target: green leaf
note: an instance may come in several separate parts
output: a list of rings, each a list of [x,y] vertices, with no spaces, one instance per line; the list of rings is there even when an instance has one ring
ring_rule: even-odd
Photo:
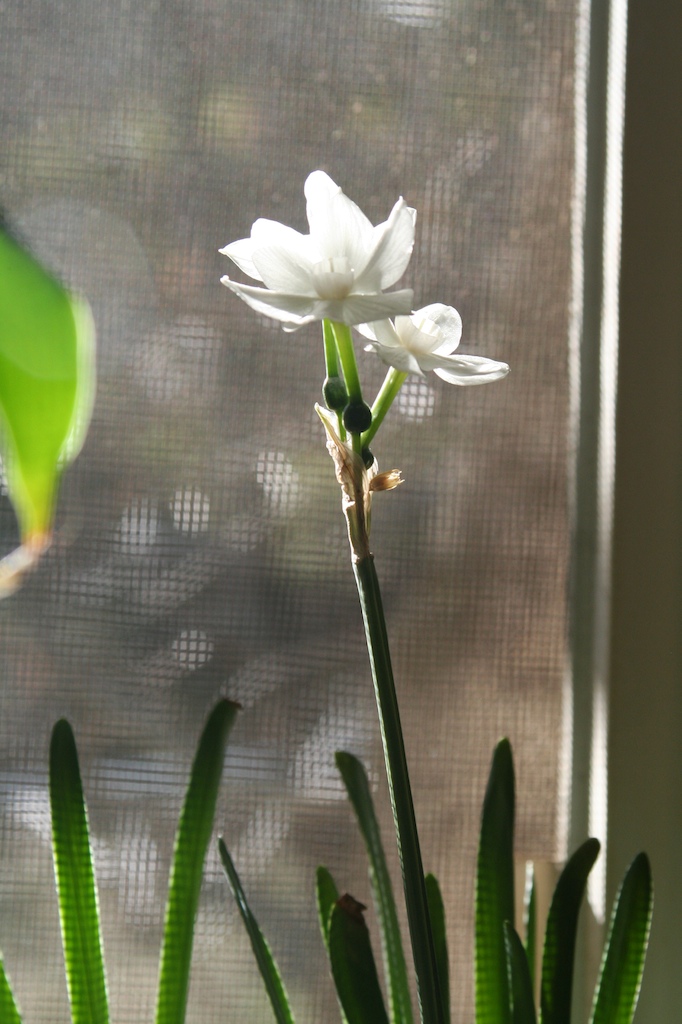
[[[497,744],[493,757],[483,808],[477,866],[475,908],[475,1024],[510,1024],[510,1003],[507,975],[507,958],[504,934],[504,922],[514,920],[514,891],[513,846],[515,790],[512,754],[509,740],[503,739]]]
[[[87,812],[81,781],[75,739],[69,723],[63,719],[54,725],[50,749],[50,787],[53,857],[60,915],[66,974],[73,1024],[107,1024],[109,1016],[97,893],[89,835]]]
[[[176,835],[166,911],[160,967],[156,1014],[156,1024],[182,1024],[185,1016],[192,950],[194,926],[200,891],[206,850],[211,836],[216,803],[228,736],[238,709],[236,704],[223,700],[218,703],[211,713],[204,728],[195,757]]]
[[[588,839],[568,860],[558,880],[548,914],[543,953],[541,989],[541,1024],[570,1024],[573,983],[574,963],[578,916],[589,874],[598,856],[600,845],[597,839]]]
[[[223,840],[219,837],[218,844],[219,852],[228,881],[250,940],[259,969],[278,1024],[295,1024],[288,997],[278,966],[254,915],[251,911],[242,884]]]
[[[331,914],[329,930],[329,952],[332,972],[339,1000],[348,1024],[389,1024],[379,983],[377,971],[368,931],[363,914],[365,907],[346,894],[335,904]]]
[[[653,890],[650,865],[646,854],[640,853],[635,858],[626,873],[615,902],[595,995],[591,1019],[591,1024],[631,1024],[638,999],[648,942],[653,904]]]
[[[524,893],[524,924],[526,940],[525,947],[532,987],[535,987],[535,974],[537,943],[537,920],[535,874],[532,863],[528,862],[526,866],[526,883]]]
[[[0,953],[0,1020],[1,1024],[22,1024],[22,1018],[12,991],[8,976],[5,971],[3,958]]]
[[[507,959],[510,999],[511,1024],[535,1024],[536,1018],[533,994],[533,988],[526,951],[518,935],[512,925],[508,921],[504,923],[504,936]]]
[[[60,472],[79,452],[87,431],[94,398],[94,326],[88,304],[70,294],[56,278],[0,224],[0,422],[2,426],[2,451],[5,461],[9,492],[18,517],[23,545],[42,549],[49,539]]]
[[[391,1021],[401,1024],[412,1024],[413,1019],[408,978],[397,913],[392,887],[366,772],[360,761],[351,753],[339,751],[336,755],[336,764],[341,774],[350,800],[356,814],[369,859],[369,876],[379,925]]]
[[[444,903],[438,882],[433,874],[427,874],[425,878],[426,890],[437,962],[439,987],[443,1009],[443,1015],[446,1022],[450,1019],[449,964]]]
[[[331,874],[325,867],[319,866],[316,873],[316,898],[319,923],[325,947],[328,952],[329,946],[329,929],[332,910],[339,897],[339,892]]]

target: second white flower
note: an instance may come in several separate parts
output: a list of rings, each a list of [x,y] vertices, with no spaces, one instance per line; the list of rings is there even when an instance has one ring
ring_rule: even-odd
[[[408,316],[397,316],[394,322],[387,320],[362,324],[357,328],[370,342],[364,349],[376,354],[385,364],[401,372],[423,375],[431,370],[448,383],[462,386],[480,384],[500,379],[508,374],[509,366],[505,363],[474,355],[453,355],[461,340],[462,322],[459,313],[452,307],[435,302]]]

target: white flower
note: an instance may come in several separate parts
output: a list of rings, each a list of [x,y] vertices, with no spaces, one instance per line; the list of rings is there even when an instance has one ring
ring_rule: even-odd
[[[405,288],[386,295],[383,291],[397,282],[407,268],[414,242],[415,212],[400,198],[385,222],[374,227],[362,212],[324,172],[318,170],[308,176],[305,187],[310,234],[306,235],[275,221],[260,219],[253,224],[250,237],[229,244],[219,251],[232,259],[245,274],[264,283],[265,287],[240,284],[225,276],[220,280],[256,311],[282,322],[285,330],[294,330],[312,321],[326,318],[352,325],[411,311],[413,291]]]
[[[480,356],[452,354],[458,347],[462,332],[462,320],[455,308],[434,302],[409,316],[397,316],[394,323],[388,320],[360,325],[357,330],[371,342],[364,349],[373,352],[386,364],[402,372],[420,374],[432,370],[445,381],[457,385],[481,384],[503,378],[509,371],[509,365]]]

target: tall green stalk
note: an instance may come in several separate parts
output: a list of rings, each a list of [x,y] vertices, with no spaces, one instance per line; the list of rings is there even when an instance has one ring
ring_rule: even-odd
[[[446,1024],[439,992],[435,948],[429,914],[425,881],[397,698],[391,663],[387,632],[378,579],[372,554],[352,561],[360,600],[379,717],[389,791],[392,806],[402,873],[409,928],[416,974],[421,1019],[424,1024]]]

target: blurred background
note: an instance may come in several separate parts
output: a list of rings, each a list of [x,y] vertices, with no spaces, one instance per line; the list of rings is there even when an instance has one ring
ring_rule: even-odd
[[[306,230],[303,182],[311,169],[324,168],[376,224],[402,194],[418,211],[416,251],[402,284],[414,288],[417,307],[437,300],[457,306],[465,322],[462,350],[510,362],[510,377],[486,388],[456,389],[435,378],[408,381],[373,447],[382,469],[401,468],[406,485],[374,500],[373,544],[383,588],[427,868],[440,877],[448,911],[454,1020],[470,1019],[472,1006],[473,874],[479,813],[492,746],[502,733],[513,739],[518,779],[517,855],[554,863],[565,854],[565,700],[569,531],[569,315],[572,293],[571,207],[574,187],[575,75],[585,55],[575,51],[575,0],[269,0],[254,6],[241,0],[12,0],[2,6],[0,206],[35,252],[92,303],[98,330],[98,397],[88,442],[63,482],[55,545],[25,589],[0,606],[0,945],[28,1022],[68,1020],[50,855],[46,768],[50,729],[65,714],[75,728],[94,836],[113,1019],[136,1024],[153,1013],[159,941],[173,833],[195,744],[208,709],[223,694],[243,704],[227,760],[215,828],[224,834],[303,1021],[334,1020],[337,1013],[316,923],[312,881],[317,863],[329,865],[341,888],[368,903],[369,889],[360,842],[332,762],[335,749],[350,748],[369,765],[393,857],[373,697],[337,487],[314,409],[324,374],[320,329],[313,325],[291,336],[249,310],[218,283],[231,266],[216,250],[247,233],[260,215]],[[208,855],[187,1021],[266,1022],[271,1015],[214,850]],[[0,497],[1,553],[17,544],[13,512]],[[376,359],[359,355],[365,392],[372,395],[384,375]]]

